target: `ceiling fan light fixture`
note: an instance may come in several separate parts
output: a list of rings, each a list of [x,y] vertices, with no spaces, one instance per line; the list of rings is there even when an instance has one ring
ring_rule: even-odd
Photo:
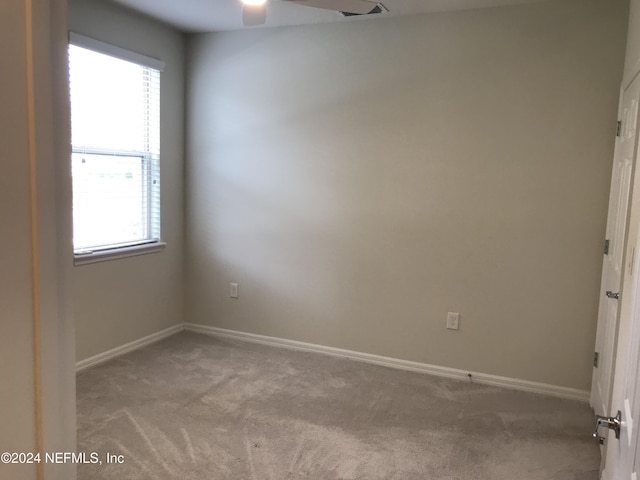
[[[266,2],[266,0],[241,0],[242,4],[248,6],[261,6],[265,4]]]
[[[264,25],[266,22],[267,5],[265,0],[242,0],[242,19],[243,25],[248,27],[255,26]]]
[[[377,3],[371,10],[366,13],[357,13],[346,11],[339,11],[339,13],[346,17],[353,16],[367,15],[390,12],[389,11],[389,10],[386,6],[381,3]]]

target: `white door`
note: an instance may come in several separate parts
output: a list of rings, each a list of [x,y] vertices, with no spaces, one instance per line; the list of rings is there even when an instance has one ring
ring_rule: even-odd
[[[606,415],[613,417],[620,410],[622,420],[619,440],[609,432],[606,448],[606,467],[602,478],[609,480],[638,480],[638,472],[640,465],[640,456],[636,459],[640,413],[640,263],[637,257],[640,252],[640,174],[635,174],[633,185],[626,259],[623,267],[622,290],[616,354],[612,400]],[[635,77],[623,93],[623,100],[621,138],[616,154],[620,151],[623,160],[632,162],[638,156],[638,104],[640,97],[640,74]],[[601,428],[599,433],[603,434],[605,429]]]
[[[629,275],[625,275],[624,287],[626,293],[621,311],[617,361],[615,371],[615,381],[612,405],[611,416],[615,416],[619,410],[622,421],[618,439],[610,433],[608,437],[606,451],[606,468],[601,478],[609,480],[638,480],[637,454],[638,446],[638,429],[640,398],[640,283],[637,279],[640,275],[639,262],[635,259]],[[629,242],[632,251],[638,251],[640,244],[636,229],[634,243]],[[640,210],[632,207],[632,215],[640,217]],[[639,181],[633,187],[640,186]]]
[[[606,291],[615,294],[620,292],[624,255],[624,247],[635,142],[629,119],[634,118],[637,113],[640,83],[636,81],[623,91],[621,96],[620,111],[621,124],[616,144],[612,174],[606,235],[605,253],[603,263],[597,331],[591,395],[591,405],[597,414],[602,415],[608,414],[610,407],[615,349],[615,337],[618,321],[619,303],[617,299],[608,297]]]

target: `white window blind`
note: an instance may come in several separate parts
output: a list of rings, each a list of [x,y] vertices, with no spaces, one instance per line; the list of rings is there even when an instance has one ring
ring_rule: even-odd
[[[160,69],[148,65],[156,62],[156,67],[161,67],[161,63],[134,53],[110,46],[119,58],[92,49],[106,50],[105,44],[77,36],[72,36],[69,51],[72,131],[72,153],[74,250],[77,255],[160,241]]]

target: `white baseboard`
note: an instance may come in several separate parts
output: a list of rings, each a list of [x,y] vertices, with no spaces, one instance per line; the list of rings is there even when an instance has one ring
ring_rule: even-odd
[[[261,344],[340,357],[382,366],[468,381],[468,374],[472,374],[472,379],[476,383],[501,387],[551,396],[588,402],[590,395],[588,391],[547,384],[456,369],[393,358],[291,340],[237,331],[190,323],[185,323],[183,328],[187,331]]]
[[[158,332],[133,341],[99,354],[80,361],[76,363],[76,373],[107,361],[119,356],[141,348],[159,341],[185,329],[184,324],[178,324]]]
[[[588,391],[512,378],[450,368],[360,352],[291,340],[189,323],[176,325],[83,360],[76,363],[76,373],[159,341],[183,330],[219,337],[227,338],[272,346],[329,355],[387,367],[467,381],[470,373],[475,383],[496,386],[580,401],[588,403],[591,395]]]

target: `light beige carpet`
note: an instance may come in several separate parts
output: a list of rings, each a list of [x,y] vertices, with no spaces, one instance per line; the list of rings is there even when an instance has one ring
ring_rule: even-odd
[[[596,480],[600,453],[590,436],[593,418],[587,404],[379,367],[347,360],[219,339],[190,333],[180,333],[159,343],[101,365],[77,376],[78,450],[98,453],[103,464],[78,466],[79,480],[119,479],[242,480],[337,479],[454,480]],[[106,452],[122,456],[123,464],[105,464]]]

